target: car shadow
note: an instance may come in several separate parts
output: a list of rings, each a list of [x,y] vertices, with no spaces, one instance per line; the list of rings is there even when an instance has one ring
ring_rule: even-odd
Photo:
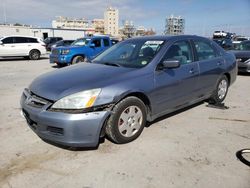
[[[105,142],[105,138],[100,138],[98,145],[95,147],[73,147],[67,146],[54,142],[41,138],[43,141],[49,144],[62,149],[70,151],[90,151],[97,150],[99,147],[99,145]]]
[[[246,73],[248,72],[244,73],[238,73],[238,76],[250,76],[250,73]]]
[[[57,69],[65,67],[67,67],[67,65],[60,65],[54,64],[56,65],[52,65],[51,67]]]
[[[31,60],[27,58],[21,57],[11,57],[9,58],[0,58],[0,61],[36,61],[48,59],[48,57],[42,57],[38,60]]]

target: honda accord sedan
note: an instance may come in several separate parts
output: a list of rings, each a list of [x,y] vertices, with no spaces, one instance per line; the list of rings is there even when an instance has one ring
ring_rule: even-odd
[[[28,88],[25,88],[21,98],[21,104],[22,112],[29,126],[39,137],[50,142],[73,147],[93,147],[98,146],[100,137],[106,136],[115,143],[122,144],[133,141],[141,134],[146,123],[152,121],[161,116],[201,101],[207,100],[211,103],[220,103],[225,99],[230,85],[236,80],[237,70],[235,55],[225,51],[214,42],[206,38],[195,36],[150,36],[130,39],[117,44],[102,53],[91,62],[78,64],[45,74],[35,79]]]

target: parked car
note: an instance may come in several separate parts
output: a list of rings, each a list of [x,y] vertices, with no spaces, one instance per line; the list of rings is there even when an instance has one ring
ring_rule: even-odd
[[[243,41],[250,40],[250,38],[249,37],[237,36],[233,38],[233,44],[238,44],[242,42]]]
[[[94,36],[90,37],[82,38],[78,39],[71,44],[71,46],[65,47],[61,47],[53,48],[52,52],[50,55],[50,63],[54,64],[55,63],[60,66],[65,65],[75,64],[81,62],[87,61],[92,59],[98,54],[109,48],[109,47],[113,45],[109,37],[105,36]]]
[[[214,41],[224,49],[227,50],[229,50],[233,48],[233,43],[231,39],[229,38],[216,38],[218,39],[213,39],[213,41]]]
[[[58,41],[63,40],[63,38],[61,37],[49,37],[45,39],[44,42],[46,45],[46,49],[47,51],[51,51],[51,46],[53,45]]]
[[[226,37],[228,34],[228,32],[222,31],[216,31],[213,33],[213,37]]]
[[[8,36],[0,38],[0,57],[23,57],[28,58],[32,60],[36,60],[40,58],[40,56],[46,54],[45,44],[43,43],[42,39],[34,37],[16,36]]]
[[[73,40],[62,40],[58,41],[54,44],[50,47],[52,48],[64,46],[69,46],[75,41]]]
[[[234,55],[225,51],[214,42],[206,38],[195,36],[150,36],[128,39],[113,46],[99,55],[89,63],[82,63],[42,75],[34,80],[28,88],[24,89],[21,99],[21,109],[31,129],[41,138],[59,144],[76,147],[93,147],[98,145],[100,136],[106,135],[114,142],[120,144],[127,143],[136,139],[141,133],[147,121],[152,121],[161,116],[201,101],[207,100],[211,103],[221,103],[226,97],[230,85],[236,80],[237,70],[236,60]]]
[[[250,40],[246,40],[248,41],[244,41],[239,44],[235,45],[233,50],[231,52],[235,54],[238,64],[238,72],[250,72]]]

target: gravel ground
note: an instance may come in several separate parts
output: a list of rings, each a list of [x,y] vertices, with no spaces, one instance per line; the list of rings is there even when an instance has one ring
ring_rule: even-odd
[[[195,187],[228,188],[250,188],[250,168],[238,161],[235,156],[235,152],[243,148],[250,148],[250,75],[239,75],[236,82],[230,89],[225,102],[229,109],[223,110],[206,107],[206,103],[201,103],[181,112],[160,119],[149,126],[136,141],[125,145],[116,145],[106,139],[96,150],[81,150],[73,151],[54,146],[44,142],[34,134],[20,115],[20,109],[19,100],[23,89],[28,86],[35,77],[46,72],[53,71],[58,68],[50,66],[48,58],[37,61],[29,61],[20,59],[10,60],[0,60],[0,92],[1,96],[0,105],[0,139],[0,187],[14,187],[18,188],[35,187],[42,188],[46,187],[103,188],[121,188],[143,188],[180,187],[191,188]]]

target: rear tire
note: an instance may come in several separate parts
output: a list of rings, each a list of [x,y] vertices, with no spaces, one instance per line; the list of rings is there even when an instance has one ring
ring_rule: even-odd
[[[228,91],[229,83],[228,79],[224,74],[219,80],[216,86],[216,88],[214,92],[213,93],[213,94],[209,100],[209,103],[212,104],[219,104],[223,102],[223,101],[226,97]]]
[[[81,56],[77,56],[75,57],[74,57],[71,63],[72,65],[75,64],[83,62],[85,62],[85,57]]]
[[[132,141],[136,139],[141,133],[146,123],[146,107],[144,103],[139,99],[136,97],[129,97],[124,99],[117,104],[115,106],[109,119],[108,118],[107,124],[105,128],[106,135],[114,142],[118,144],[124,144]]]
[[[32,60],[38,60],[40,57],[40,52],[37,50],[31,50],[29,54],[29,59]]]

